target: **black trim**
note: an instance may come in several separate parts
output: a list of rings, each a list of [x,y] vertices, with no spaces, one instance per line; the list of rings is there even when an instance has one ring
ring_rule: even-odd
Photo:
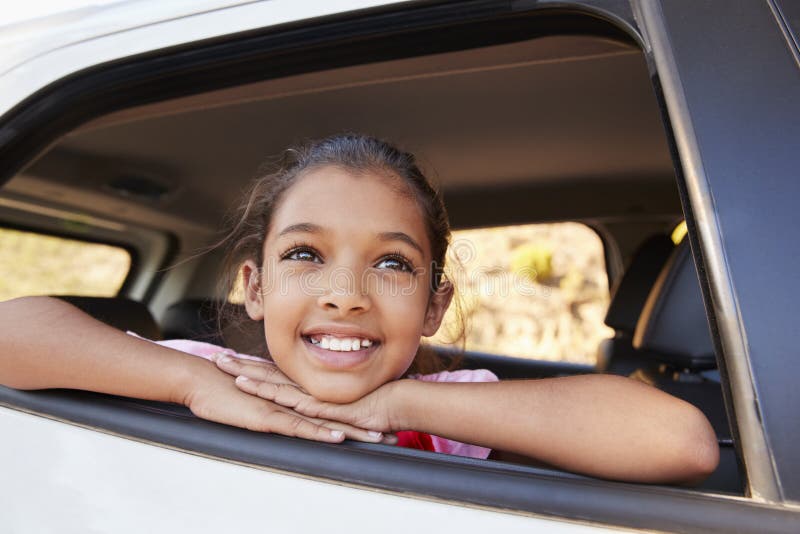
[[[691,203],[675,136],[671,123],[661,83],[651,54],[646,54],[647,60],[651,70],[651,77],[672,159],[676,174],[676,180],[685,220],[687,225],[687,234],[684,240],[688,240],[697,271],[709,326],[709,330],[713,344],[716,362],[720,375],[722,395],[726,413],[730,426],[735,451],[738,470],[742,478],[743,488],[750,488],[746,469],[742,459],[741,441],[737,425],[732,394],[730,388],[730,382],[725,359],[722,355],[723,349],[714,307],[708,304],[712,303],[708,276],[706,270],[695,217],[691,207]]]
[[[135,438],[234,461],[400,493],[421,495],[509,510],[630,527],[685,532],[790,532],[795,530],[800,512],[723,495],[705,494],[678,488],[609,482],[556,471],[493,461],[478,460],[387,446],[348,442],[337,445],[248,431],[199,419],[181,406],[76,391],[56,390],[25,392],[0,386],[0,404]]]

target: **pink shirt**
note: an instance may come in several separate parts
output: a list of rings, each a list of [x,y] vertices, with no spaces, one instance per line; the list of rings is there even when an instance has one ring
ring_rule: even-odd
[[[246,354],[238,353],[231,349],[204,342],[180,339],[155,342],[160,345],[210,360],[213,355],[221,353],[234,357],[251,360],[262,361],[268,361],[263,358]],[[499,380],[491,371],[482,369],[480,370],[467,370],[443,371],[438,373],[423,375],[411,375],[410,378],[431,382],[494,382]],[[438,452],[483,459],[487,458],[491,450],[486,448],[459,442],[437,436],[431,435],[431,440],[435,451]]]

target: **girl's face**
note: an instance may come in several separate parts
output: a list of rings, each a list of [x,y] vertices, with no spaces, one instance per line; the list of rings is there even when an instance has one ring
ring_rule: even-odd
[[[304,173],[284,195],[274,213],[264,245],[264,262],[260,269],[252,262],[245,263],[246,307],[251,319],[262,320],[270,356],[285,374],[318,399],[342,403],[353,401],[404,374],[414,359],[421,337],[435,334],[452,296],[452,287],[445,283],[439,291],[431,293],[431,249],[421,210],[400,178],[365,172],[357,174],[335,166],[323,166]]]

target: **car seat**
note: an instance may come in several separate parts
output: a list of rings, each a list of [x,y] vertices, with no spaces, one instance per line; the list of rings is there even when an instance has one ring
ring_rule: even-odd
[[[674,251],[660,273],[648,296],[633,336],[633,348],[650,355],[658,365],[643,365],[633,375],[674,396],[693,404],[705,414],[715,430],[720,447],[720,467],[706,482],[704,487],[741,493],[742,485],[730,427],[718,374],[714,346],[697,273],[688,241],[684,240]]]
[[[190,298],[175,302],[166,309],[162,319],[161,326],[165,339],[188,339],[205,342],[230,348],[244,354],[261,354],[264,350],[264,336],[260,323],[247,319],[243,304],[229,304],[224,316],[219,321],[217,316],[221,301],[210,299]]]
[[[70,303],[96,319],[118,329],[125,331],[131,331],[143,337],[153,340],[162,340],[161,332],[154,318],[145,304],[123,297],[96,297],[61,295],[53,297]]]
[[[610,304],[605,319],[605,324],[615,330],[614,337],[602,341],[598,347],[597,362],[597,371],[607,373],[627,376],[644,365],[653,364],[653,357],[633,347],[633,337],[637,323],[650,293],[661,271],[675,247],[668,235],[658,234],[647,239],[636,251],[622,277],[613,290]]]

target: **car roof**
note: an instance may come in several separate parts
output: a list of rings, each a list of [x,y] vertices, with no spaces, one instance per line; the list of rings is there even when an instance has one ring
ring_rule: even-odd
[[[473,204],[488,191],[570,190],[571,203],[538,202],[535,194],[525,195],[529,202],[508,219],[506,210],[478,223],[469,220],[471,210],[454,212],[456,227],[536,220],[625,215],[631,212],[680,215],[673,165],[642,52],[629,44],[600,36],[572,35],[543,37],[511,43],[313,72],[234,87],[127,109],[98,118],[65,136],[45,155],[7,185],[7,190],[34,196],[45,184],[121,197],[113,183],[132,179],[164,190],[158,198],[127,199],[131,219],[148,220],[147,207],[167,212],[189,224],[214,228],[265,159],[292,143],[344,131],[357,131],[385,137],[416,153],[439,186],[460,204]]]

